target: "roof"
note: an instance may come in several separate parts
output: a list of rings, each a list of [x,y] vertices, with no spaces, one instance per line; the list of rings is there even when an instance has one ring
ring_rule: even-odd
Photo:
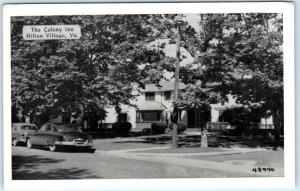
[[[149,102],[145,102],[139,106],[138,105],[138,110],[143,111],[162,111],[166,109],[166,108],[168,108],[161,103],[156,101],[153,101]]]
[[[143,92],[154,92],[167,91],[171,91],[175,89],[175,81],[173,80],[171,81],[161,81],[158,85],[154,84],[147,84],[145,85],[145,89],[140,90]],[[186,85],[180,82],[179,85],[179,89],[185,89]]]

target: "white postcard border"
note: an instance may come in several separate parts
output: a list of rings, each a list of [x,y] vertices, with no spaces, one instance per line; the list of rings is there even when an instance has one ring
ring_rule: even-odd
[[[4,183],[5,189],[14,190],[38,190],[42,189],[47,190],[62,190],[69,189],[73,190],[100,189],[116,189],[120,190],[129,189],[133,189],[137,190],[144,189],[185,189],[213,188],[217,189],[232,188],[293,188],[295,185],[295,86],[294,53],[294,10],[293,3],[269,2],[264,2],[240,3],[236,2],[234,3],[152,3],[93,4],[29,4],[5,5],[3,9],[3,114],[4,124],[3,122],[4,168]],[[10,141],[11,131],[11,89],[10,85],[11,79],[11,71],[10,22],[10,16],[31,16],[54,15],[90,15],[113,14],[147,14],[176,13],[240,13],[242,12],[271,13],[279,12],[283,13],[284,22],[283,20],[284,28],[283,32],[284,40],[283,46],[284,52],[284,126],[285,130],[284,149],[284,177],[248,178],[195,178],[187,179],[183,178],[177,179],[105,179],[81,180],[12,180],[11,147]]]

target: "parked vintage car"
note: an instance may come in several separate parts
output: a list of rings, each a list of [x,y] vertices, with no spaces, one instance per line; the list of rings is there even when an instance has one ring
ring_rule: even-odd
[[[89,151],[90,151],[94,152],[93,145],[92,137],[87,134],[83,133],[76,125],[70,124],[50,123],[46,123],[37,131],[33,133],[28,134],[27,144],[27,148],[31,149],[32,147],[37,146],[49,147],[50,151],[54,152],[55,151],[59,148],[64,147],[83,148]]]
[[[21,143],[25,144],[27,140],[28,136],[28,133],[31,133],[37,131],[38,128],[37,127],[35,124],[27,123],[13,123],[12,126],[12,145],[15,146],[16,146]]]

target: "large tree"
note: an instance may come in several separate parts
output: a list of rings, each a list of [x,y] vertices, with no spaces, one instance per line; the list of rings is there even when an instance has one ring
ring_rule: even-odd
[[[195,58],[195,62],[183,69],[184,73],[182,79],[188,83],[194,84],[198,81],[201,81],[200,86],[209,90],[222,97],[221,100],[226,101],[228,94],[232,95],[236,98],[236,102],[243,104],[248,107],[260,107],[264,109],[264,116],[272,115],[275,129],[275,142],[278,142],[281,128],[283,130],[283,62],[282,43],[283,39],[282,34],[282,14],[271,14],[253,13],[249,14],[244,13],[240,14],[209,14],[201,15],[201,31],[190,40],[186,40],[188,41],[193,52],[199,52]],[[197,68],[193,67],[196,63],[199,67]]]
[[[12,104],[19,109],[21,109],[25,115],[30,115],[34,118],[38,115],[47,114],[45,116],[56,115],[62,112],[81,112],[85,111],[88,104],[92,102],[100,109],[107,105],[131,104],[130,100],[134,98],[132,91],[135,86],[143,87],[145,83],[156,81],[161,77],[162,73],[159,69],[164,68],[160,65],[166,65],[168,58],[165,56],[163,51],[146,46],[163,34],[166,29],[162,28],[156,23],[165,16],[161,15],[108,15],[106,16],[62,16],[40,17],[12,17],[11,33],[12,43]],[[58,25],[61,24],[76,24],[81,26],[81,38],[77,40],[35,40],[27,41],[22,38],[22,29],[24,25]]]

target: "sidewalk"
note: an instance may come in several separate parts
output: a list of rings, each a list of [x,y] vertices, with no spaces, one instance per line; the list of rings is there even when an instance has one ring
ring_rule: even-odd
[[[240,154],[247,153],[265,151],[269,149],[259,148],[241,148],[237,147],[233,148],[217,148],[219,149],[211,148],[195,148],[194,151],[196,152],[182,152],[180,148],[176,149],[172,149],[171,146],[158,146],[160,147],[155,147],[137,148],[125,149],[109,150],[111,151],[96,150],[96,152],[101,153],[131,153],[151,155],[168,156],[174,156],[178,157],[185,156],[204,156],[221,155]],[[176,153],[172,152],[167,152],[171,150],[172,151],[177,151]],[[205,152],[201,151],[201,149],[205,149]]]
[[[277,151],[274,151],[269,147],[264,146],[250,147],[249,146],[237,141],[232,141],[211,135],[210,143],[225,143],[223,144],[212,144],[212,146],[207,148],[201,148],[200,145],[201,139],[200,132],[194,131],[188,131],[183,134],[179,135],[179,143],[180,147],[176,149],[171,148],[172,137],[169,135],[160,135],[120,138],[97,140],[95,142],[96,149],[96,154],[120,159],[137,160],[141,162],[149,162],[167,165],[173,165],[179,169],[184,168],[192,168],[197,169],[200,171],[205,170],[221,171],[226,174],[239,173],[241,177],[258,176],[283,176],[283,160],[284,152],[282,148]],[[274,168],[275,172],[264,172],[256,173],[251,170],[258,167],[267,168]]]
[[[276,169],[276,171],[271,173],[267,172],[264,172],[257,174],[252,171],[254,168],[258,167],[259,162],[255,159],[245,160],[227,160],[226,157],[230,155],[235,155],[239,154],[242,155],[248,153],[253,153],[255,156],[257,152],[258,153],[265,151],[269,151],[270,150],[259,148],[253,148],[249,149],[243,148],[238,148],[222,149],[218,152],[186,153],[155,153],[155,150],[163,150],[167,151],[171,147],[167,146],[161,147],[154,147],[134,149],[128,149],[105,151],[97,151],[98,154],[119,158],[153,162],[179,166],[196,168],[203,169],[216,170],[225,172],[230,173],[238,173],[245,174],[245,176],[283,176],[283,163],[281,167],[281,165],[272,166],[272,164],[267,164],[271,167]],[[206,159],[199,156],[207,156],[221,158],[225,156],[224,160],[220,161],[208,160],[204,160]],[[259,160],[260,154],[258,154],[258,158]],[[152,153],[147,152],[152,150]]]

